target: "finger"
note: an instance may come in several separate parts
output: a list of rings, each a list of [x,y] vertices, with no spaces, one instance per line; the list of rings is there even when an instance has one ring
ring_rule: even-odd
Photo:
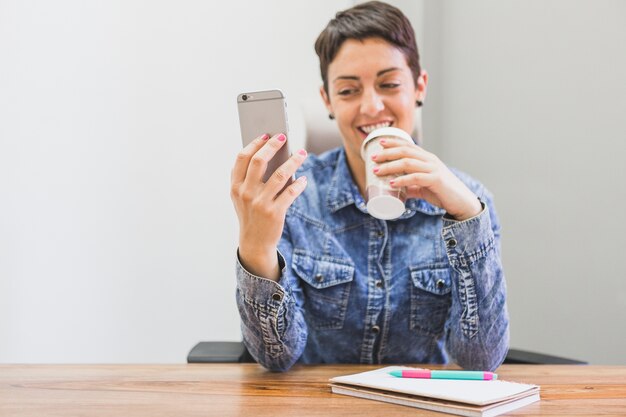
[[[410,142],[405,139],[403,139],[396,137],[385,137],[380,139],[380,142],[383,147],[391,147],[407,145],[413,145],[417,146],[415,142]]]
[[[400,175],[419,172],[428,173],[432,172],[432,164],[424,161],[410,158],[403,158],[379,164],[374,168],[374,173],[379,176],[394,175]]]
[[[427,188],[418,186],[407,186],[406,189],[406,198],[408,199],[412,198],[421,199],[425,199],[427,195],[424,191],[428,189]]]
[[[261,182],[267,168],[269,162],[276,154],[281,147],[285,145],[286,141],[286,137],[284,134],[280,133],[268,139],[262,147],[256,151],[250,160],[247,170],[246,179],[250,178],[255,181]]]
[[[302,149],[295,153],[285,162],[279,167],[276,170],[270,177],[267,182],[263,192],[269,194],[273,198],[282,191],[287,183],[293,176],[297,170],[303,163],[307,156],[307,152],[303,149]]]
[[[400,141],[396,140],[392,143],[392,139],[380,140],[384,150],[372,155],[372,159],[377,162],[382,162],[402,158],[410,158],[419,159],[424,161],[428,161],[432,159],[431,154],[415,144],[411,144],[406,141]]]
[[[408,187],[417,187],[421,188],[431,185],[434,177],[433,174],[424,172],[419,172],[415,173],[407,174],[405,175],[401,175],[390,180],[390,184],[393,188]]]
[[[240,183],[244,181],[250,161],[253,156],[266,142],[269,138],[269,134],[263,134],[252,141],[247,145],[238,153],[235,164],[231,173],[231,182],[236,183]]]
[[[283,192],[279,194],[275,200],[275,202],[279,210],[286,211],[300,194],[305,190],[307,183],[307,179],[305,176],[301,176],[284,190]]]

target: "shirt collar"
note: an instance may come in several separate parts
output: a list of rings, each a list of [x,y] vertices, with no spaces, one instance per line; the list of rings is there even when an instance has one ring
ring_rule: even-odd
[[[326,202],[327,206],[333,213],[351,204],[355,204],[360,210],[366,213],[365,202],[358,189],[353,179],[347,160],[344,148],[342,146],[338,153],[334,171],[331,177]],[[406,203],[407,211],[400,217],[401,219],[410,217],[417,211],[429,215],[442,215],[447,212],[443,209],[433,205],[422,199],[409,199]]]
[[[333,213],[351,204],[357,204],[357,206],[365,203],[354,181],[348,165],[344,148],[342,147],[338,151],[334,169],[330,181],[330,185],[327,196],[326,204]]]

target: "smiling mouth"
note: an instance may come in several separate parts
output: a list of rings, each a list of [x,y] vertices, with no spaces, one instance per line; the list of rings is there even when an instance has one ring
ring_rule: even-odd
[[[393,122],[389,121],[385,121],[387,122],[383,122],[367,125],[360,126],[359,125],[358,130],[367,135],[373,131],[380,128],[392,126]]]

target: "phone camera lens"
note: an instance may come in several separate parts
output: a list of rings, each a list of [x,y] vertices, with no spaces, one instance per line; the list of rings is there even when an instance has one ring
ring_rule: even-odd
[[[245,94],[243,95],[242,96],[242,100],[246,101],[248,98],[249,97]]]

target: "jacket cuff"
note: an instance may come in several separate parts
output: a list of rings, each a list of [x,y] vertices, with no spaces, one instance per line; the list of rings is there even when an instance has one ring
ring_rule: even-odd
[[[240,261],[238,251],[237,254],[237,262],[236,266],[237,286],[244,299],[252,302],[257,305],[268,305],[273,308],[277,309],[284,300],[288,291],[280,284],[284,282],[286,261],[280,252],[277,252],[278,259],[281,272],[281,276],[278,282],[252,274],[243,267]]]
[[[448,257],[452,266],[465,266],[475,262],[485,257],[489,250],[495,244],[495,237],[491,225],[491,221],[488,207],[481,201],[483,208],[481,212],[474,217],[463,221],[459,221],[444,217],[443,220],[442,237],[444,240]]]

